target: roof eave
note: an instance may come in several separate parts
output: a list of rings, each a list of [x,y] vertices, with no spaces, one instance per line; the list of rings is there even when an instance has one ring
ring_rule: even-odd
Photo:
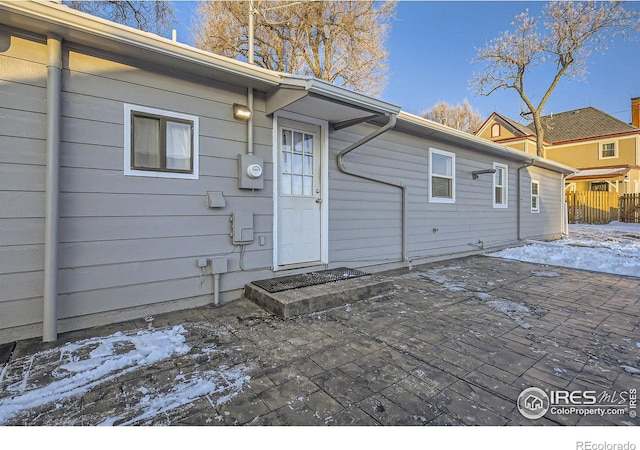
[[[551,160],[522,152],[474,135],[457,130],[409,113],[401,112],[398,116],[398,123],[395,128],[402,128],[402,125],[411,127],[415,130],[422,128],[423,130],[422,134],[428,136],[438,136],[448,138],[448,140],[454,140],[460,143],[464,143],[475,149],[481,150],[487,153],[504,157],[517,162],[528,163],[534,161],[533,165],[564,174],[572,174],[577,172],[577,169]]]
[[[71,42],[83,45],[87,45],[106,51],[112,51],[116,47],[127,56],[171,66],[182,71],[215,70],[230,77],[238,85],[259,87],[266,89],[280,85],[282,74],[208,52],[147,32],[142,31],[86,14],[53,2],[0,2],[1,23],[40,34],[54,33]]]

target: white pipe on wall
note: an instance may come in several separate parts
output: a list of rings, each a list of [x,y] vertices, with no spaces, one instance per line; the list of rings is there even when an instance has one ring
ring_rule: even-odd
[[[216,273],[213,274],[214,282],[214,305],[217,306],[219,305],[219,301],[220,289],[219,285],[220,281],[220,274]]]
[[[46,116],[47,126],[46,149],[46,165],[45,224],[44,275],[43,319],[43,341],[48,342],[57,340],[58,254],[59,190],[59,164],[60,142],[62,66],[62,38],[50,32],[47,37],[48,58],[47,69],[47,109]]]
[[[251,115],[247,122],[247,154],[252,155],[253,153],[254,142],[253,133],[254,97],[254,91],[252,88],[248,88],[247,99],[248,107],[251,113]]]

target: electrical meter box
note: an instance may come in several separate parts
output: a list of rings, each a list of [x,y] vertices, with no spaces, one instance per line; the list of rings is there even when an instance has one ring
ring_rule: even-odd
[[[240,154],[238,157],[238,187],[242,189],[263,189],[264,183],[264,163],[263,159],[254,155],[246,154]]]

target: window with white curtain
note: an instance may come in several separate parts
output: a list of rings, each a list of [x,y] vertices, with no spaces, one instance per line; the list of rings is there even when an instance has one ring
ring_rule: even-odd
[[[125,105],[125,174],[129,175],[158,177],[198,179],[198,117],[174,112],[132,105]]]

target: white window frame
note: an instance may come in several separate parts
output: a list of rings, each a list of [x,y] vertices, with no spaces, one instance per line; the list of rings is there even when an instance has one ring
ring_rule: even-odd
[[[160,109],[130,104],[124,104],[124,174],[127,176],[134,176],[164,178],[183,179],[199,179],[199,117],[191,115]],[[176,119],[184,121],[189,121],[193,123],[193,172],[191,173],[134,169],[131,162],[132,113],[139,113],[156,115],[168,119]]]
[[[501,128],[500,124],[496,123],[495,123],[491,126],[490,131],[490,133],[492,138],[499,137],[501,134]]]
[[[531,209],[531,213],[539,213],[540,211],[540,184],[538,180],[531,180],[531,203],[530,201]],[[536,185],[537,187],[537,194],[534,194],[533,186]],[[535,202],[536,206],[535,207],[533,206],[534,200],[535,198]]]
[[[496,174],[494,174],[493,179],[493,188],[492,192],[493,206],[495,208],[508,208],[508,166],[505,164],[493,162],[493,168],[497,170],[499,169],[503,169],[503,177],[501,185],[496,184]],[[502,187],[502,202],[498,203],[496,200],[496,188]]]
[[[456,156],[454,153],[434,148],[429,148],[428,157],[428,163],[429,167],[428,172],[428,179],[429,203],[445,203],[454,204],[456,201]],[[452,174],[450,177],[445,175],[438,174],[434,174],[432,160],[434,154],[451,158],[452,164]],[[452,183],[451,190],[451,197],[433,197],[432,181],[433,177],[450,179]]]
[[[617,141],[604,141],[606,142],[601,142],[599,145],[599,158],[600,160],[609,159],[614,159],[618,158],[618,148]],[[607,145],[611,145],[611,143],[614,147],[614,155],[612,156],[603,156],[604,146]]]

